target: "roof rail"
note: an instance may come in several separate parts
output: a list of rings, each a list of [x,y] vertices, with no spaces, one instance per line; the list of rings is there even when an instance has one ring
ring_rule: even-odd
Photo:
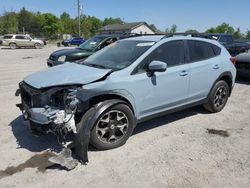
[[[197,37],[201,38],[214,39],[212,37],[207,34],[203,33],[172,33],[174,34],[169,34],[164,37],[165,38],[167,38],[177,36],[184,36]]]

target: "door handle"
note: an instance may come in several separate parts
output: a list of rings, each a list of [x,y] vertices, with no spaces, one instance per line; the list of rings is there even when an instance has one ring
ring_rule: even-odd
[[[213,66],[213,69],[219,69],[221,67],[217,64]]]
[[[180,76],[187,76],[188,74],[189,73],[185,70],[183,70],[180,74]]]

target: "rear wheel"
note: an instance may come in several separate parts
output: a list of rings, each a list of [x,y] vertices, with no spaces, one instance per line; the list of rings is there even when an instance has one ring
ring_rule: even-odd
[[[225,106],[227,102],[229,95],[229,88],[228,84],[225,81],[221,80],[215,84],[208,97],[208,101],[205,105],[204,103],[204,108],[209,111],[215,113],[221,111]]]
[[[9,46],[11,49],[16,49],[17,47],[18,46],[14,43],[10,43]]]
[[[112,106],[103,112],[98,118],[91,132],[90,143],[96,148],[102,150],[112,149],[120,146],[126,143],[127,140],[132,133],[133,132],[134,124],[134,116],[131,110],[127,105],[123,104],[117,104],[113,106]]]

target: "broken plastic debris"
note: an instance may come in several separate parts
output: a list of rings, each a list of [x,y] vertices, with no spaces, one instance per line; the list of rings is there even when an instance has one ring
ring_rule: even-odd
[[[49,161],[53,163],[58,164],[63,167],[65,167],[69,170],[71,170],[75,168],[78,164],[78,161],[77,160],[72,158],[72,151],[70,149],[66,148],[64,148],[59,154],[58,156],[54,156],[49,158]]]

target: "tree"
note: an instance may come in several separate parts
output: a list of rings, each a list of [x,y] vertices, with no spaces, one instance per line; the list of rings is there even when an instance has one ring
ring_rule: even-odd
[[[120,19],[122,18],[116,18],[108,17],[110,18],[105,18],[102,25],[104,26],[112,24],[120,24],[124,22]]]
[[[158,30],[154,24],[150,24],[150,26],[155,32],[158,31]]]
[[[59,28],[59,24],[60,26],[58,18],[54,15],[50,13],[46,13],[41,15],[42,29],[43,32],[46,37],[53,37],[53,38],[58,34]]]
[[[75,20],[71,19],[69,14],[65,12],[63,12],[60,16],[60,23],[59,21],[60,27],[59,26],[60,30],[60,33],[63,34],[76,34],[77,31],[76,30],[77,24]]]
[[[246,34],[246,38],[249,39],[250,39],[250,30],[248,30]]]
[[[5,12],[3,16],[1,17],[0,22],[0,30],[1,34],[12,33],[17,33],[18,31],[18,15],[14,12]]]
[[[188,29],[190,30],[185,31],[185,33],[190,33],[195,34],[200,33],[198,31],[193,29]]]
[[[233,33],[233,37],[236,39],[242,39],[243,37],[243,36],[240,31],[240,28],[236,28],[238,29]]]
[[[38,18],[39,13],[35,14],[26,10],[25,8],[22,8],[19,13],[18,16],[18,28],[19,32],[25,31],[25,33],[33,34],[37,36],[41,35],[41,23],[39,19]]]
[[[235,32],[234,28],[228,24],[224,22],[224,24],[223,22],[220,26],[219,24],[216,28],[213,28],[213,27],[205,31],[207,33],[218,33],[233,34]]]
[[[60,19],[63,20],[70,20],[71,19],[69,14],[65,12],[64,12],[60,15]]]
[[[177,32],[177,25],[175,24],[173,24],[170,29],[168,27],[165,31],[165,33],[168,34],[172,34]]]
[[[19,13],[18,18],[18,30],[21,31],[25,30],[26,31],[30,31],[31,29],[32,15],[33,17],[32,13],[29,12],[23,7]]]

